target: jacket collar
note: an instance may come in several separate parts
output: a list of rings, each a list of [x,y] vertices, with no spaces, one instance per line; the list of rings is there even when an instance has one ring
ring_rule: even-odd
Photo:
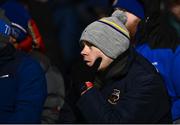
[[[135,55],[134,54],[134,49],[131,45],[128,50],[127,50],[122,54],[115,59],[109,66],[105,71],[101,72],[99,72],[99,75],[98,73],[96,80],[94,81],[99,83],[97,84],[100,84],[100,87],[104,85],[103,84],[107,82],[112,81],[123,78],[127,73],[131,65]]]

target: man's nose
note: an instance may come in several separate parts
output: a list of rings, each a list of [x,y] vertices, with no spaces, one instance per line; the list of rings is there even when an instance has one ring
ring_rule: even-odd
[[[81,55],[86,55],[88,50],[87,51],[87,46],[85,45],[81,52]]]

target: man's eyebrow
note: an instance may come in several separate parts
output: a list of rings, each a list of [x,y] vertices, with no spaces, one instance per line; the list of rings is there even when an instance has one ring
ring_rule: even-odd
[[[83,41],[82,45],[93,46],[93,44],[87,41],[83,40],[82,43]]]

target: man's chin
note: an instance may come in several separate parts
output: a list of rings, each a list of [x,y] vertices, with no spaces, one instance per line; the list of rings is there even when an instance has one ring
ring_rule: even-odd
[[[89,62],[86,62],[86,65],[90,67],[93,65]]]

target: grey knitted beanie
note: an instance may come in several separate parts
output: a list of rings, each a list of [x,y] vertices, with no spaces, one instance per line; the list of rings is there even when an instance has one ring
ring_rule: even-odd
[[[125,15],[124,17],[123,11],[117,10],[111,15],[113,16],[109,17],[106,17],[94,22],[87,26],[85,30],[83,32],[80,39],[80,43],[81,45],[83,40],[87,41],[95,46],[101,50],[104,54],[113,59],[117,58],[117,57],[129,48],[130,41],[129,40],[129,33],[124,24],[125,23],[127,19]]]

